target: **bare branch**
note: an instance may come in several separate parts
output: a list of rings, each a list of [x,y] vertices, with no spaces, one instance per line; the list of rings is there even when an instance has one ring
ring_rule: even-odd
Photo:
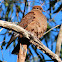
[[[62,38],[62,25],[61,25],[59,34],[57,40],[56,49],[56,53],[59,57],[60,55],[61,46]]]
[[[29,39],[30,41],[30,43],[34,44],[36,47],[42,51],[44,51],[42,52],[49,56],[52,60],[56,61],[61,62],[61,59],[55,54],[44,45],[43,46],[43,42],[42,44],[41,41],[31,33],[21,27],[10,22],[8,22],[0,20],[0,26],[5,28],[13,30],[21,34],[25,37]]]
[[[55,28],[61,25],[58,25],[50,29],[46,32],[42,35],[45,35],[46,34]]]
[[[2,27],[0,30],[0,33],[3,29]]]

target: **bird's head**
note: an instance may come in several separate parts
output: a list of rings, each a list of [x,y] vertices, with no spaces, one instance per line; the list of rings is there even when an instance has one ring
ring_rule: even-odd
[[[42,11],[43,11],[43,8],[40,6],[34,6],[33,9],[38,9]]]

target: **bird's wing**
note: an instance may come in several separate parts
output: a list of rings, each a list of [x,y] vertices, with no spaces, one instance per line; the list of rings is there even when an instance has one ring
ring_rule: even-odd
[[[14,32],[11,37],[11,38],[6,47],[6,50],[9,46],[19,35],[18,33]]]
[[[20,21],[19,26],[24,27],[22,28],[26,28],[28,25],[29,24],[33,21],[34,17],[34,12],[32,11],[30,12],[23,17],[25,18],[22,18],[21,23]]]
[[[21,23],[20,21],[19,26],[24,27],[22,28],[26,28],[28,25],[29,24],[33,21],[34,12],[30,12],[23,17],[25,18],[22,18]],[[12,42],[18,37],[19,37],[19,34],[15,32],[14,32],[11,38],[6,47],[6,50]]]

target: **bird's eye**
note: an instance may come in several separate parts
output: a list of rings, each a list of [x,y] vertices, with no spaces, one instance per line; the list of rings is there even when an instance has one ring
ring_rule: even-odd
[[[38,9],[38,8],[37,7],[37,9]]]

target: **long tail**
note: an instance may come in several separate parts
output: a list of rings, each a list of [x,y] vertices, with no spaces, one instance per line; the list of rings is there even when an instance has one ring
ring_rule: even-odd
[[[21,37],[23,38],[18,37],[18,44],[17,45],[12,52],[12,54],[16,54],[19,53],[20,48],[22,52],[23,49],[24,51],[28,49],[27,48],[30,44],[29,40],[27,38]]]
[[[18,57],[17,62],[25,62],[27,52],[27,48],[30,44],[29,40],[27,38],[23,38],[22,36],[22,38],[18,37],[18,44],[17,45],[12,52],[12,54],[14,54],[18,55]]]
[[[19,34],[15,32],[14,32],[11,38],[6,47],[6,50],[12,42],[18,37],[19,37]]]

